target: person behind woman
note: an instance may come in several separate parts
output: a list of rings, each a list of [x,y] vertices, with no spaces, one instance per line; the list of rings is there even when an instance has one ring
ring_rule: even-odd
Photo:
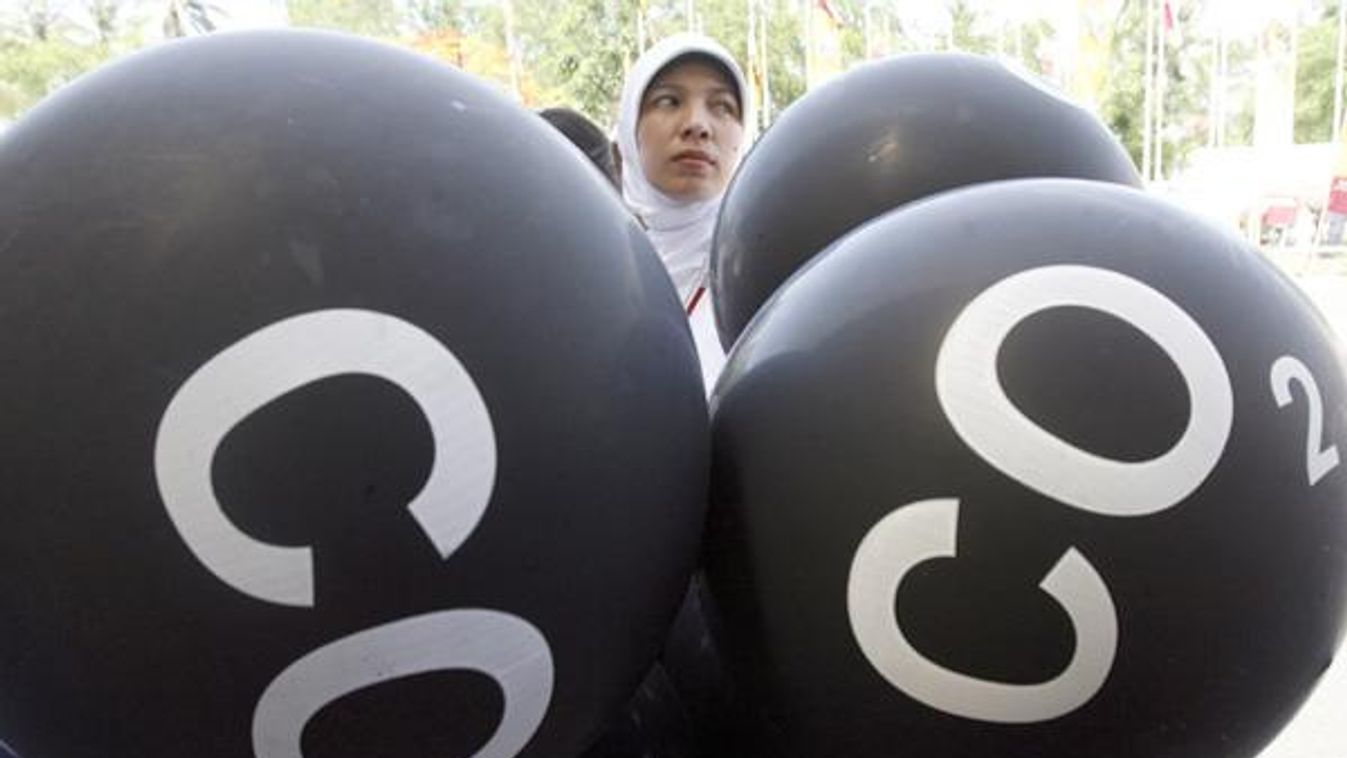
[[[723,194],[749,140],[751,120],[747,88],[742,71],[728,51],[707,36],[680,33],[655,44],[638,59],[624,81],[616,128],[623,198],[641,220],[674,283],[690,318],[708,394],[725,361],[716,333],[711,303],[706,291],[712,234]]]
[[[614,158],[612,143],[600,128],[578,111],[564,107],[551,107],[538,111],[538,115],[547,121],[588,157],[591,161],[615,187],[619,184],[618,172]]]

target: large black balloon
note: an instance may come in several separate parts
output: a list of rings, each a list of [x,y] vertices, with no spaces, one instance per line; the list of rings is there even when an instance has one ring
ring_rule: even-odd
[[[635,694],[617,717],[608,723],[595,743],[580,758],[701,758],[701,753],[697,752],[695,735],[688,713],[678,690],[671,681],[663,665],[657,663],[642,681]]]
[[[694,566],[702,519],[708,457],[705,403],[687,321],[649,243],[604,182],[554,130],[486,85],[428,59],[367,41],[319,33],[259,32],[164,45],[81,79],[30,113],[0,144],[0,483],[4,528],[0,536],[0,737],[24,756],[171,758],[424,755],[558,758],[578,754],[625,702],[653,661]]]
[[[778,739],[765,755],[817,758],[847,756],[1249,758],[1291,717],[1335,655],[1347,604],[1347,393],[1343,357],[1326,324],[1290,282],[1232,235],[1138,190],[1079,180],[1035,179],[979,185],[893,211],[843,239],[778,291],[739,341],[712,401],[713,454],[708,576],[725,620],[729,654]]]
[[[853,69],[794,103],[756,144],[729,187],[720,212],[711,255],[711,280],[719,336],[727,351],[763,302],[801,265],[851,229],[897,206],[946,190],[981,182],[1028,177],[1074,177],[1141,187],[1140,179],[1124,148],[1092,114],[990,58],[959,53],[907,54]]]

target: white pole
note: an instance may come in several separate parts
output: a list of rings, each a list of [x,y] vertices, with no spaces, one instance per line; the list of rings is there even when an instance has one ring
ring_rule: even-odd
[[[1337,55],[1336,59],[1335,76],[1333,131],[1329,138],[1330,141],[1338,141],[1341,137],[1343,114],[1344,41],[1347,37],[1347,2],[1339,0],[1338,5]]]
[[[1228,97],[1228,85],[1224,79],[1229,70],[1229,41],[1225,27],[1220,26],[1220,71],[1222,79],[1222,87],[1220,93],[1220,118],[1218,122],[1217,145],[1222,146],[1226,145]]]
[[[1156,0],[1146,0],[1146,44],[1145,48],[1143,86],[1144,90],[1142,172],[1143,181],[1148,181],[1152,178],[1151,165],[1152,150],[1153,108],[1154,62],[1153,58],[1154,38],[1154,8]]]
[[[517,102],[523,101],[520,83],[521,76],[517,42],[515,37],[514,20],[514,9],[512,0],[505,0],[504,5],[506,44],[506,49],[509,66],[511,87]]]
[[[1207,147],[1213,147],[1217,145],[1218,125],[1220,118],[1220,109],[1219,100],[1222,81],[1220,67],[1220,32],[1218,23],[1218,28],[1212,39],[1211,80],[1209,99],[1209,117]]]
[[[865,60],[870,60],[873,56],[873,49],[871,25],[872,4],[867,0],[864,2],[863,13],[864,56]]]
[[[762,106],[759,112],[760,133],[765,131],[771,120],[771,106],[772,108],[770,81],[771,57],[768,45],[768,33],[770,21],[770,12],[760,13],[758,31],[760,36],[758,48],[761,60],[761,68]]]
[[[814,25],[813,20],[814,14],[810,0],[803,0],[801,4],[804,13],[805,33],[805,89],[809,90],[813,82],[813,69],[815,65],[814,42]]]
[[[748,82],[750,89],[750,93],[743,93],[745,98],[752,102],[756,112],[761,112],[759,79],[757,74],[760,70],[759,55],[757,48],[757,5],[756,0],[747,0],[746,5],[747,20],[746,25],[747,32],[746,36],[747,72]],[[745,124],[746,128],[752,125]]]
[[[637,6],[637,54],[638,56],[646,50],[646,31],[645,20],[646,10],[644,0],[640,1]]]
[[[1167,22],[1162,18],[1157,30],[1158,43],[1157,48],[1156,93],[1154,110],[1155,134],[1153,144],[1155,155],[1152,165],[1155,180],[1160,181],[1164,179],[1163,161],[1164,151],[1164,116],[1167,85],[1166,51],[1167,43]]]

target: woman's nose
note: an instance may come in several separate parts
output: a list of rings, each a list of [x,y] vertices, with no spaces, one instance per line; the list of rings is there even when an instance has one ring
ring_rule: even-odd
[[[691,108],[680,135],[685,138],[706,139],[710,138],[710,120],[704,108],[695,105]]]

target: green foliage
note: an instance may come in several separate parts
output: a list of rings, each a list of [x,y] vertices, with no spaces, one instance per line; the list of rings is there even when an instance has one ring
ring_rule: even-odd
[[[947,6],[950,18],[951,41],[953,48],[968,52],[984,54],[992,52],[996,49],[996,35],[989,32],[984,19],[979,15],[975,7],[967,0],[952,0]]]
[[[720,40],[749,69],[749,19],[756,16],[765,27],[770,120],[805,92],[805,1],[790,0],[286,0],[289,17],[295,25],[340,29],[369,36],[397,39],[522,93],[527,104],[574,106],[604,126],[612,124],[623,76],[642,49],[675,32],[696,28]],[[8,0],[14,9],[0,15],[0,118],[13,118],[58,87],[116,55],[138,47],[143,30],[188,33],[207,32],[224,13],[225,0]],[[905,5],[864,0],[831,0],[845,67],[868,57],[946,48],[1016,57],[1031,71],[1044,75],[1051,62],[1050,47],[1059,33],[1045,17],[1033,17],[1017,22],[999,20],[975,0],[941,0],[949,26],[932,39],[930,29],[906,29]],[[1200,32],[1195,18],[1212,0],[1173,0],[1182,33],[1171,37],[1166,63],[1164,156],[1167,174],[1211,134],[1214,41]],[[1116,18],[1107,19],[1100,55],[1107,55],[1107,72],[1096,90],[1102,116],[1140,166],[1144,107],[1145,0],[1123,0]],[[1316,19],[1298,31],[1295,136],[1298,141],[1330,140],[1336,46],[1336,6],[1332,0],[1315,0]],[[1225,144],[1246,144],[1252,136],[1257,38],[1247,36],[1228,40],[1221,128]]]
[[[166,37],[178,38],[193,34],[203,34],[215,31],[216,23],[214,16],[220,9],[216,6],[210,5],[204,0],[170,0],[162,22],[162,28]]]
[[[135,0],[87,0],[82,8],[63,3],[30,0],[4,18],[8,23],[0,26],[0,118],[13,119],[65,84],[114,57],[134,49],[142,43],[139,30],[134,28]],[[87,14],[79,24],[72,17],[75,10],[83,10]]]
[[[464,11],[464,3],[460,0],[407,0],[408,19],[415,28],[422,31],[435,31],[459,28]]]
[[[524,63],[544,87],[557,91],[565,100],[563,104],[578,109],[600,124],[612,124],[624,72],[636,53],[636,24],[635,7],[630,3],[619,3],[612,0],[539,0],[521,4],[516,17],[517,32],[523,42]]]
[[[1165,60],[1164,118],[1163,151],[1165,176],[1172,176],[1177,169],[1185,165],[1193,150],[1206,144],[1211,104],[1211,40],[1196,33],[1195,17],[1198,5],[1197,0],[1187,0],[1177,3],[1177,33],[1171,34]]]
[[[1332,141],[1335,137],[1331,123],[1333,114],[1336,58],[1337,9],[1335,5],[1325,8],[1319,21],[1300,32],[1296,68],[1295,117],[1294,136],[1296,142],[1313,142]]]
[[[748,45],[748,9],[746,0],[723,0],[719,2],[708,3],[704,1],[698,4],[697,8],[701,30],[722,43],[741,64],[747,61]]]
[[[0,82],[4,82],[0,94],[0,117],[11,118],[35,104],[49,93],[106,59],[106,52],[95,46],[80,46],[58,39],[42,40],[8,40],[0,43]]]
[[[1130,0],[1123,5],[1115,24],[1109,58],[1109,72],[1101,98],[1101,116],[1110,129],[1119,139],[1136,166],[1142,166],[1145,97],[1144,68],[1146,37],[1145,7],[1143,2]]]
[[[1056,33],[1052,25],[1048,20],[1040,18],[1031,20],[1013,29],[1013,48],[1007,49],[1007,54],[1017,58],[1028,69],[1040,74],[1044,73],[1044,62],[1046,58],[1046,49],[1052,42]]]
[[[773,119],[794,101],[804,94],[806,82],[804,38],[799,17],[793,10],[797,5],[789,0],[771,0],[765,4],[768,14],[768,25],[769,83],[772,100],[772,112],[768,115]]]
[[[297,26],[342,30],[358,34],[376,37],[386,37],[395,33],[400,19],[398,8],[394,0],[286,0],[291,23]]]
[[[1225,145],[1252,145],[1254,120],[1256,105],[1256,88],[1257,40],[1230,40],[1227,45],[1226,102]]]
[[[844,25],[840,30],[841,52],[845,62],[852,63],[863,61],[865,57],[865,0],[833,0],[831,6]]]
[[[1157,87],[1155,108],[1163,108],[1160,150],[1163,174],[1169,177],[1185,163],[1194,149],[1207,143],[1211,108],[1211,40],[1195,33],[1195,20],[1199,5],[1196,0],[1184,0],[1175,4],[1178,30],[1167,35],[1162,88]],[[1122,143],[1137,166],[1143,167],[1145,102],[1146,3],[1130,0],[1123,5],[1115,24],[1110,51],[1109,72],[1102,96],[1102,118]],[[1162,23],[1158,12],[1154,23]]]

